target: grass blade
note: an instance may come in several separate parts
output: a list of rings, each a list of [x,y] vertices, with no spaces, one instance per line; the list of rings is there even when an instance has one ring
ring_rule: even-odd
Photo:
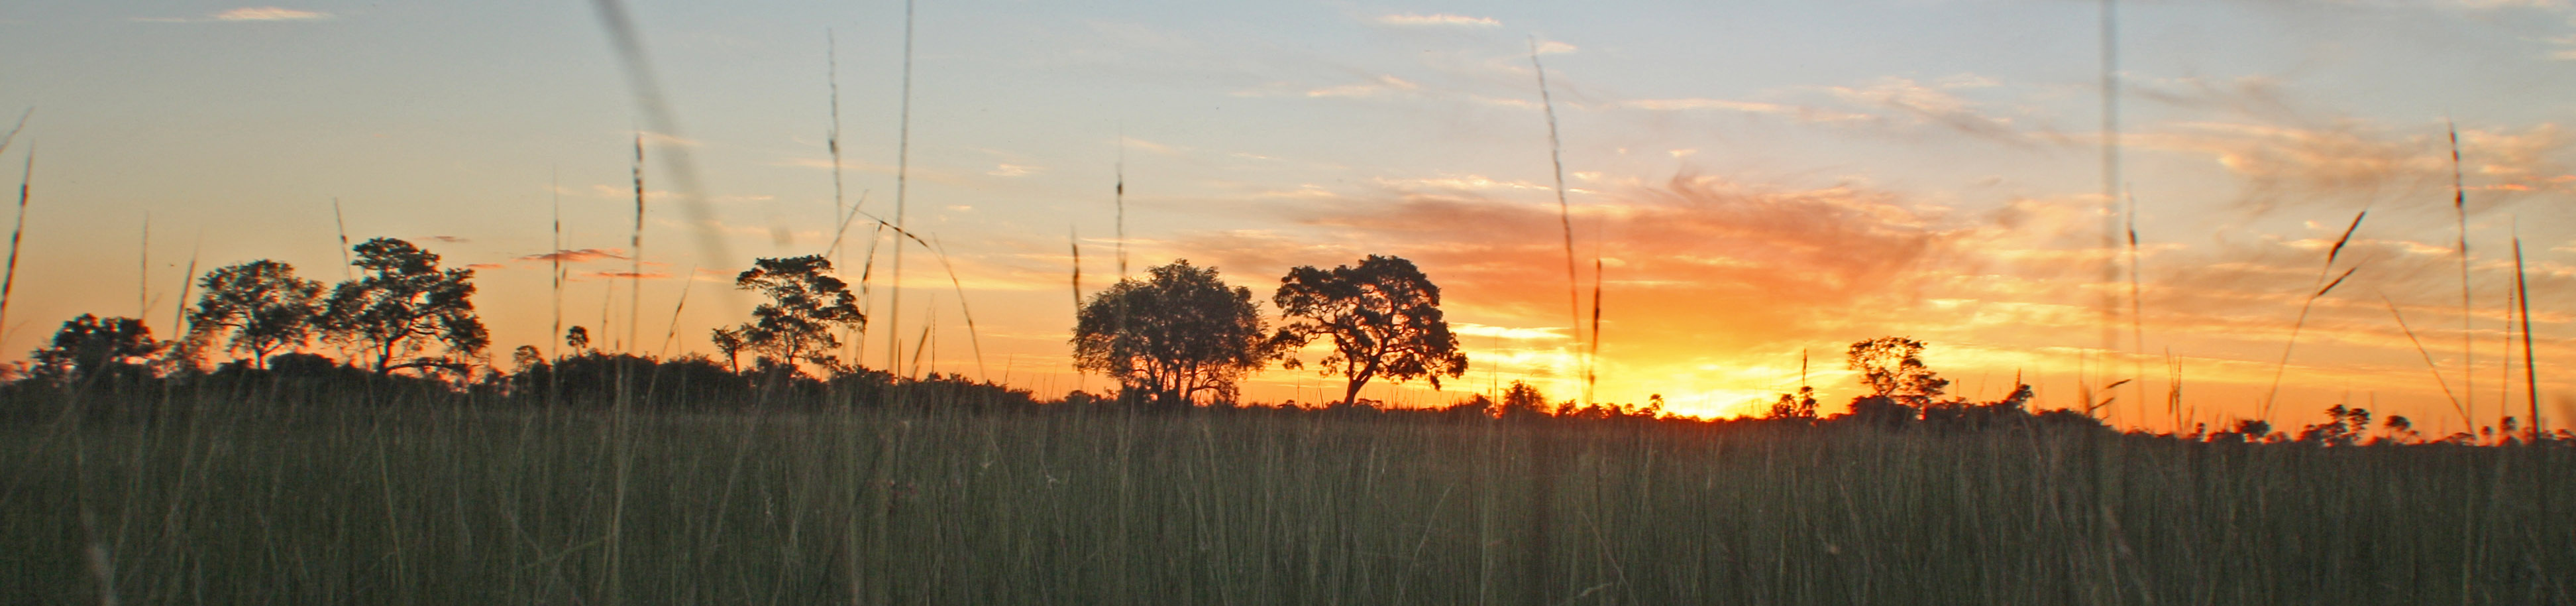
[[[2535,441],[2548,435],[2543,429],[2541,416],[2537,401],[2536,377],[2528,300],[2527,282],[2521,242],[2517,233],[2513,240],[2515,265],[2515,291],[2520,314],[2522,346],[2529,419],[2529,426]]]
[[[620,0],[595,0],[593,4],[610,39],[612,50],[616,53],[647,124],[653,132],[675,138],[681,137],[681,131],[656,81],[639,33]],[[712,228],[715,222],[685,147],[674,145],[665,150],[663,157],[664,168],[679,192],[680,205],[695,233],[704,258],[725,259],[732,258],[718,231]]]
[[[1576,342],[1581,343],[1581,308],[1579,298],[1580,285],[1577,270],[1567,191],[1565,184],[1558,124],[1552,105],[1552,97],[1546,81],[1544,68],[1539,59],[1538,44],[1533,35],[1530,39],[1530,58],[1537,80],[1548,131],[1548,137],[1554,180],[1554,192],[1559,205],[1568,280],[1569,315]],[[1587,400],[1589,379],[1587,377]]]
[[[2446,397],[2454,407],[2456,412],[2460,414],[2465,427],[2474,427],[2475,423],[2459,398],[2450,389],[2431,356],[2391,300],[2382,294],[2383,301],[2405,334],[2424,360]]]
[[[334,217],[340,243],[340,251],[343,261],[344,279],[354,280],[353,265],[350,255],[352,248],[349,239],[339,198],[333,197],[333,203]]]
[[[22,131],[28,118],[32,115],[33,108],[31,107],[21,113],[22,115],[15,125],[6,134],[0,134],[0,152],[5,152],[18,133]]]
[[[2276,371],[2262,403],[2261,416],[2264,421],[2269,422],[2279,385],[2299,335],[2315,301],[2329,293],[2357,270],[2358,266],[2352,267],[2329,282],[2325,280],[2342,248],[2346,245],[2367,214],[2367,208],[2359,213],[2331,248],[2325,265],[2321,266],[2317,282],[2322,285],[2305,297],[2292,330],[2284,347],[2284,351],[2276,365]]]
[[[10,240],[8,257],[5,270],[0,270],[0,339],[4,339],[7,331],[6,313],[14,283],[14,275],[24,231],[26,209],[28,205],[34,154],[32,148],[26,156],[19,195],[16,217]]]
[[[905,223],[908,197],[909,120],[914,52],[914,1],[906,0],[903,49],[903,60],[899,114],[897,179],[895,200],[896,210],[893,225],[900,234]],[[900,350],[900,320],[901,314],[903,254],[904,248],[899,244],[893,249],[890,299],[888,317],[890,329],[888,333],[890,363]],[[882,591],[882,586],[869,589],[871,597]],[[884,599],[872,599],[869,603],[884,603]]]
[[[2474,414],[2474,346],[2472,322],[2473,315],[2469,250],[2466,238],[2465,211],[2465,193],[2462,166],[2462,158],[2456,124],[2446,118],[2446,127],[2452,160],[2454,181],[2453,185],[2455,217],[2458,237],[2456,252],[2459,261],[2461,338],[2463,343],[2463,405]]]

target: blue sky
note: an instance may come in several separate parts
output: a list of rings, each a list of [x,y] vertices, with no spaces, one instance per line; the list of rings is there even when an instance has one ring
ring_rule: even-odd
[[[2491,420],[2507,368],[2498,364],[2513,229],[2527,241],[2546,400],[2553,354],[2576,354],[2564,339],[2576,226],[2566,210],[2572,11],[2560,2],[2247,0],[2122,3],[2119,23],[2124,182],[2138,203],[2143,344],[2128,336],[2125,276],[2101,284],[2100,217],[2100,4],[2080,1],[1363,4],[919,2],[917,12],[906,223],[947,249],[959,287],[921,250],[907,253],[904,335],[936,316],[940,371],[979,372],[955,300],[966,293],[988,375],[1052,393],[1102,383],[1072,375],[1063,361],[1072,305],[1068,238],[1079,235],[1088,290],[1115,276],[1111,186],[1123,153],[1134,269],[1186,256],[1264,294],[1288,266],[1350,263],[1371,252],[1411,256],[1448,289],[1483,386],[1522,378],[1571,397],[1569,314],[1546,135],[1529,53],[1539,45],[1559,123],[1585,289],[1603,264],[1602,399],[1635,402],[1657,392],[1692,413],[1733,414],[1749,399],[1795,386],[1798,353],[1810,352],[1827,393],[1847,397],[1838,348],[1881,333],[1918,335],[1968,396],[1997,397],[2017,371],[2040,388],[2043,405],[2072,405],[2080,386],[2140,377],[2126,423],[2166,426],[2164,351],[2183,364],[2190,420],[2252,416],[2274,370],[2284,373],[2284,412],[2358,401],[2456,430],[2462,423],[2430,372],[2462,387],[2446,117],[2461,127],[2470,196],[2479,417]],[[37,154],[26,249],[0,350],[22,352],[72,314],[138,312],[164,333],[192,256],[200,268],[269,257],[336,280],[335,197],[353,237],[402,236],[478,270],[498,349],[549,341],[553,295],[541,263],[558,194],[570,249],[627,247],[629,147],[641,118],[590,3],[33,3],[0,7],[0,111],[35,111],[0,164]],[[724,286],[751,257],[819,252],[832,222],[825,30],[837,38],[846,188],[873,215],[893,213],[904,7],[900,3],[636,3],[629,5],[680,127],[652,144],[691,157],[728,258],[698,246],[666,165],[650,169],[641,322],[626,317],[627,284],[583,276],[566,291],[567,324],[635,326],[644,350],[708,351],[703,335],[753,303]],[[2365,207],[2352,284],[2319,302],[2286,369],[2276,363],[2326,242]],[[1255,398],[1316,400],[1335,380],[1281,371],[1256,377]],[[1393,387],[1370,397],[1432,403],[1463,395]],[[2104,292],[2115,297],[2116,344],[2102,340]],[[2394,306],[2429,347],[2419,355],[2389,315]],[[612,260],[578,265],[580,274],[628,269]],[[864,359],[882,364],[882,330]]]

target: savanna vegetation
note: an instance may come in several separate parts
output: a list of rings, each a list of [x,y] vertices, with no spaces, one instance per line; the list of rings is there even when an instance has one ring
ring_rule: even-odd
[[[395,239],[356,246],[359,277],[329,288],[262,260],[208,272],[179,338],[161,342],[135,318],[75,317],[0,389],[0,600],[9,603],[1650,603],[1882,604],[1887,603],[2568,603],[2576,566],[2570,436],[2518,430],[2426,439],[2404,419],[2337,405],[2325,421],[2289,433],[2255,422],[2162,436],[2111,430],[2082,409],[2035,410],[2026,386],[1993,403],[1953,397],[1912,338],[1855,342],[1845,358],[1869,394],[1827,415],[1810,387],[1785,395],[1760,419],[1675,418],[1660,406],[1555,401],[1524,383],[1440,408],[1392,409],[1356,397],[1366,382],[1457,378],[1469,364],[1438,311],[1439,289],[1407,260],[1377,256],[1330,270],[1300,266],[1280,281],[1275,327],[1247,289],[1186,261],[1157,267],[1084,300],[1071,345],[1080,367],[1117,379],[1116,392],[1043,397],[1004,384],[861,368],[833,355],[868,319],[823,257],[762,259],[735,281],[766,298],[746,322],[710,334],[724,360],[601,351],[575,326],[559,348],[516,347],[506,371],[487,361],[490,339],[473,313],[471,270],[438,268],[438,256]],[[1311,369],[1347,380],[1344,401],[1315,406],[1240,402],[1238,380],[1273,363],[1295,368],[1310,343],[1331,352]]]

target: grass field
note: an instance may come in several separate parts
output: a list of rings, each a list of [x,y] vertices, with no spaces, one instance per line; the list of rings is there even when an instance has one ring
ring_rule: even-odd
[[[1207,410],[1151,415],[1076,404],[979,413],[878,409],[709,414],[604,412],[402,405],[275,418],[237,402],[200,401],[151,419],[22,421],[0,431],[0,602],[23,604],[114,603],[672,604],[1617,604],[2567,604],[2576,574],[2576,484],[2564,478],[2576,448],[2431,445],[2340,447],[2192,443],[2074,427],[2022,427],[1962,434],[1762,423],[1501,420],[1465,415]]]

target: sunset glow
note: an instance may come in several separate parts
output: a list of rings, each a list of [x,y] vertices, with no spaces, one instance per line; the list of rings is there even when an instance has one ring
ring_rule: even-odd
[[[1859,391],[1843,361],[1852,342],[1891,334],[1917,337],[1956,395],[1991,401],[2028,382],[2040,408],[2099,407],[2113,425],[2159,430],[2249,417],[2303,424],[2336,403],[2409,417],[2430,436],[2471,429],[2523,411],[2527,373],[2547,416],[2576,419],[2576,379],[2556,370],[2576,355],[2576,167],[2576,10],[2558,2],[2219,0],[2123,5],[2117,16],[2117,210],[2105,217],[2102,5],[2084,2],[1249,4],[1100,5],[918,0],[907,127],[903,3],[627,3],[677,129],[656,133],[589,3],[21,4],[1,8],[0,115],[32,110],[0,166],[32,165],[24,237],[0,353],[20,360],[68,317],[133,315],[168,337],[193,270],[273,258],[316,280],[342,280],[340,238],[401,237],[476,272],[476,302],[494,338],[488,361],[507,369],[511,347],[560,344],[554,324],[587,326],[608,348],[663,356],[712,352],[709,329],[741,322],[756,299],[731,287],[753,258],[821,254],[840,236],[839,275],[855,284],[876,250],[866,307],[878,324],[846,354],[872,368],[912,369],[1007,382],[1048,398],[1112,385],[1073,371],[1068,344],[1077,298],[1176,258],[1214,267],[1264,303],[1289,267],[1349,265],[1372,253],[1409,258],[1437,283],[1471,367],[1441,384],[1370,385],[1362,398],[1436,406],[1525,380],[1555,398],[1641,404],[1656,395],[1682,415],[1742,416],[1805,382],[1836,412]],[[1341,378],[1273,368],[1252,378],[1246,399],[1316,403],[1340,397]],[[2524,369],[2520,320],[2510,315],[2519,237],[2537,373]],[[836,78],[843,203],[867,214],[839,233],[830,151]],[[640,248],[630,163],[639,137],[647,155]],[[1565,206],[1560,210],[1547,110],[1561,135]],[[899,216],[921,245],[873,228]]]

